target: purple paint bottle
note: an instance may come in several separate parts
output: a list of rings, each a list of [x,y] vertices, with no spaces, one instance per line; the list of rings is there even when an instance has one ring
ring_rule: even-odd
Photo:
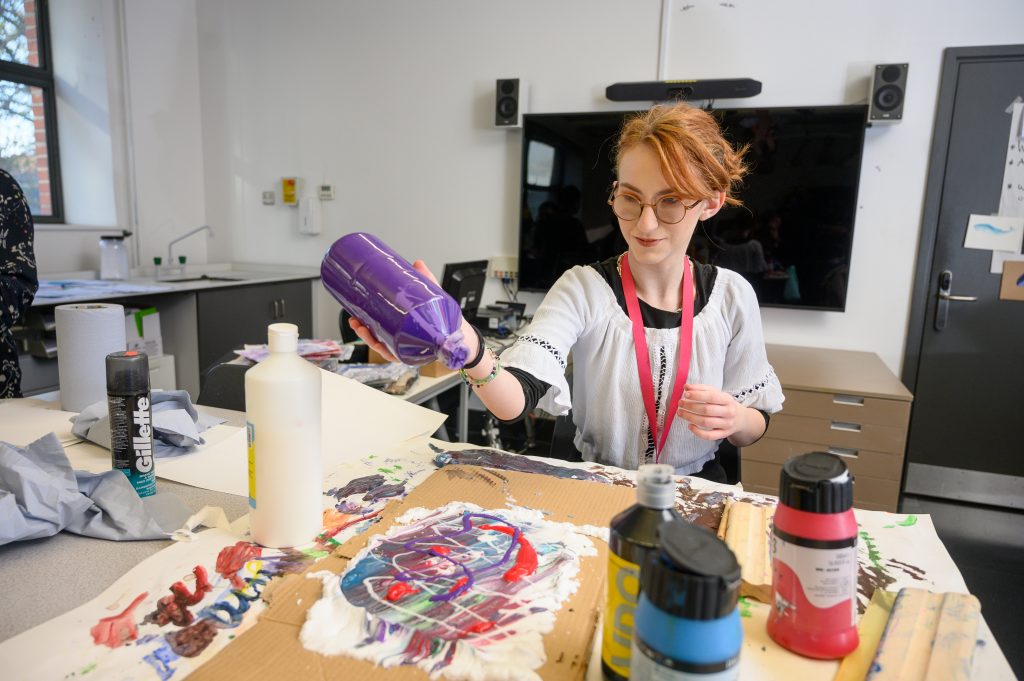
[[[322,262],[321,271],[323,285],[348,312],[366,324],[395,357],[405,364],[420,366],[440,358],[448,368],[461,368],[468,360],[468,350],[460,330],[462,315],[458,303],[435,283],[413,268],[411,264],[371,234],[357,232],[341,237],[329,249]]]

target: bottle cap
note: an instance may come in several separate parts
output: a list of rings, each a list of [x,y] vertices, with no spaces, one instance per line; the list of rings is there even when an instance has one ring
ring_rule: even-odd
[[[664,464],[646,464],[640,466],[637,473],[637,502],[644,507],[659,509],[668,509],[675,507],[676,487],[673,477],[675,471],[672,466]]]
[[[298,343],[298,329],[297,325],[289,323],[276,323],[268,326],[268,347],[271,352],[293,352],[297,351]]]
[[[709,620],[724,617],[734,610],[738,601],[741,576],[741,569],[734,554],[724,542],[707,529],[679,519],[665,522],[659,525],[658,531],[661,549],[649,555],[641,573],[642,591],[653,605],[663,611],[682,618],[694,620]]]
[[[853,478],[844,462],[837,456],[823,452],[811,452],[792,457],[785,462],[780,473],[780,502],[793,509],[815,513],[841,513],[851,508],[853,503]]]
[[[131,350],[111,353],[106,356],[105,361],[107,391],[111,393],[136,393],[149,391],[150,387],[148,357],[145,353]]]

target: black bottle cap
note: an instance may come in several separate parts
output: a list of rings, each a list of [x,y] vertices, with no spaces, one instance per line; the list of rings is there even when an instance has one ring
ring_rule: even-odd
[[[853,507],[853,477],[846,465],[839,456],[823,452],[811,452],[792,457],[785,462],[780,473],[780,502],[793,509],[815,513],[841,513]]]
[[[107,388],[107,392],[113,394],[134,394],[150,391],[148,357],[145,353],[134,351],[121,351],[108,354],[105,361]]]
[[[665,522],[659,526],[660,550],[652,553],[644,564],[641,575],[641,589],[650,602],[662,611],[682,618],[694,620],[709,620],[724,617],[734,610],[738,601],[741,573],[741,569],[733,553],[724,542],[707,529],[679,519]]]

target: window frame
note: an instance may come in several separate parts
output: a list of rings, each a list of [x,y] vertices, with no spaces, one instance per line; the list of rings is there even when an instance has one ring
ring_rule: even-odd
[[[34,0],[35,4],[39,66],[21,64],[0,59],[0,79],[32,87],[40,87],[43,97],[44,128],[46,139],[51,202],[51,215],[32,214],[34,223],[64,223],[64,211],[59,153],[55,80],[50,41],[50,26],[47,0]]]

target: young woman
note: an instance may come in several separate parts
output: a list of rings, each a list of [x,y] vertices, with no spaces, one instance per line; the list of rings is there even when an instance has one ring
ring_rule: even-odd
[[[463,319],[462,329],[472,352],[462,374],[482,402],[499,420],[515,421],[537,406],[556,416],[572,410],[576,431],[575,443],[585,460],[629,468],[655,462],[671,464],[678,473],[724,481],[724,473],[713,457],[720,441],[726,438],[739,448],[757,441],[765,432],[770,414],[779,411],[784,399],[779,382],[767,360],[757,300],[749,283],[735,272],[689,261],[685,253],[698,222],[712,217],[726,204],[740,203],[730,194],[745,172],[741,156],[723,137],[715,118],[702,110],[683,104],[656,107],[623,123],[616,150],[617,178],[608,200],[629,250],[608,261],[569,269],[554,284],[521,337],[499,357],[484,349],[480,333]],[[353,329],[377,351],[390,356],[364,325],[353,319]],[[565,373],[570,351],[573,363],[571,400]],[[429,275],[421,260],[414,265]]]

